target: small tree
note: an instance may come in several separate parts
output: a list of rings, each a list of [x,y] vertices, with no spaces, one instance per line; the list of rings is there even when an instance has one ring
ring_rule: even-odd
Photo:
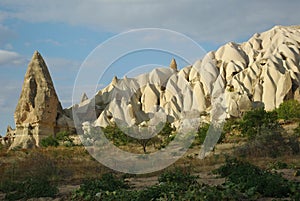
[[[144,139],[136,139],[138,144],[140,144],[143,148],[144,153],[147,153],[147,147],[150,143],[156,141],[154,140],[159,139],[162,143],[161,142],[161,147],[163,147],[171,141],[173,140],[173,137],[170,137],[170,136],[175,129],[176,128],[172,127],[170,122],[166,122],[161,130],[157,135],[150,138]],[[159,128],[161,125],[161,124],[157,127]]]

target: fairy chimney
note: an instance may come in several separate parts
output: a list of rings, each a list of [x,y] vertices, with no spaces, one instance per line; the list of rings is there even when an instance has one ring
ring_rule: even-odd
[[[56,124],[57,119],[63,114],[62,106],[58,99],[49,71],[45,62],[39,52],[35,51],[29,64],[25,76],[20,97],[15,110],[14,116],[16,127],[16,133],[14,141],[11,146],[11,148],[17,147],[28,148],[38,146],[41,139],[55,134]]]

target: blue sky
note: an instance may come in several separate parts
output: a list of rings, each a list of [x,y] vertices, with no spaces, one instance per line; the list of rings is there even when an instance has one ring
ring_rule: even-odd
[[[231,0],[226,1],[220,0],[204,0],[170,1],[152,0],[148,1],[138,0],[89,0],[85,1],[73,0],[59,0],[46,1],[24,0],[0,0],[0,75],[0,134],[4,135],[7,124],[14,126],[13,113],[19,97],[27,65],[34,51],[38,50],[45,59],[52,76],[59,98],[65,108],[72,104],[72,91],[75,79],[81,64],[94,48],[108,39],[122,32],[139,28],[161,28],[173,30],[184,34],[193,39],[207,51],[214,50],[224,43],[232,41],[239,42],[245,41],[255,33],[267,30],[276,25],[287,25],[300,24],[300,2],[296,0],[285,1],[273,0],[260,1],[256,0],[251,1]],[[159,55],[150,51],[143,54],[139,53],[134,56],[119,60],[115,65],[115,71],[107,73],[106,78],[110,81],[115,74],[121,77],[137,65],[145,65],[151,63],[163,65],[168,65],[173,55]],[[178,63],[185,66],[184,62]]]

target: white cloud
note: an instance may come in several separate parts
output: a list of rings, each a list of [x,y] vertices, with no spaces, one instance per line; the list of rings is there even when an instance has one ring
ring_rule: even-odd
[[[80,0],[64,1],[57,0],[49,1],[38,1],[30,0],[26,1],[20,0],[13,1],[7,0],[3,0],[0,4],[1,7],[7,8],[14,11],[9,13],[10,16],[30,22],[61,22],[70,24],[83,26],[104,31],[118,32],[134,28],[151,27],[166,28],[185,33],[199,41],[209,41],[222,42],[247,37],[255,32],[259,32],[268,29],[276,24],[282,24],[287,25],[299,23],[300,13],[298,9],[300,6],[300,2],[296,0],[291,0],[288,2],[276,0],[257,1],[259,0],[247,1],[234,0],[228,1],[191,0],[183,1],[162,1],[158,0],[146,1],[129,0],[131,1],[118,0],[112,1],[102,0],[78,1]]]
[[[16,52],[11,51],[3,50],[0,49],[0,66],[21,66],[25,65],[28,61],[25,57],[21,55]]]

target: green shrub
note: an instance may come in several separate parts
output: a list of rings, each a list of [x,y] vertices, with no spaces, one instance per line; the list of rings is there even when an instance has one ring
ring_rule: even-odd
[[[280,127],[278,122],[277,121],[277,114],[275,111],[267,112],[262,108],[258,109],[257,109],[246,112],[243,117],[241,121],[239,126],[242,134],[250,138],[255,138],[255,136],[260,135],[263,129],[271,130],[276,129]]]
[[[159,131],[159,135],[168,137],[173,132],[175,131],[175,128],[172,127],[170,122],[166,122],[164,125],[164,126],[160,132]]]
[[[255,195],[253,194],[258,193],[265,197],[276,197],[281,198],[290,196],[294,191],[295,186],[300,191],[299,185],[288,181],[278,174],[259,169],[259,168],[247,162],[245,162],[235,159],[229,158],[226,160],[226,164],[217,169],[215,172],[216,173],[220,174],[221,177],[227,178],[226,185],[231,185],[232,187],[237,189],[244,193]]]
[[[226,177],[226,181],[224,184],[216,186],[210,186],[198,183],[197,178],[199,177],[194,176],[187,170],[178,168],[172,171],[168,171],[161,174],[158,178],[159,184],[154,185],[138,190],[128,189],[128,187],[123,180],[117,179],[111,175],[97,180],[91,180],[84,183],[73,195],[73,200],[98,200],[109,201],[116,200],[129,201],[133,200],[138,201],[150,200],[155,201],[162,201],[173,200],[184,201],[188,200],[203,201],[228,200],[255,200],[263,196],[284,197],[289,197],[295,200],[299,198],[300,185],[296,183],[287,181],[277,174],[272,174],[248,163],[242,162],[235,159],[227,159],[226,164],[215,171],[223,177]]]
[[[22,182],[17,182],[11,181],[10,185],[11,187],[7,193],[6,191],[6,194],[5,199],[10,200],[28,199],[30,198],[51,197],[55,197],[55,196],[58,192],[58,188],[50,183],[45,177],[41,177],[39,178],[28,178]]]
[[[63,143],[66,147],[70,147],[74,146],[74,144],[72,138],[71,138],[69,133],[67,131],[64,131],[56,133],[56,137],[55,138],[59,141]]]
[[[281,133],[283,132],[282,128],[279,128],[272,130],[264,128],[261,128],[260,135],[258,135],[253,138],[249,139],[247,143],[241,146],[236,148],[235,153],[240,156],[261,157],[273,157],[273,158],[284,155],[289,155],[299,153],[299,150],[296,149],[298,148],[299,149],[299,143],[296,141],[290,140],[292,141],[286,141],[283,137]]]
[[[286,120],[298,118],[300,118],[300,103],[296,100],[290,100],[282,102],[276,111],[278,114],[278,118]]]
[[[268,164],[268,169],[275,169],[275,170],[288,168],[288,164],[285,163],[280,161],[276,161]]]
[[[197,181],[198,177],[196,176],[191,175],[190,172],[179,168],[176,168],[176,169],[172,171],[168,171],[163,173],[158,177],[158,180],[161,184],[162,182],[167,183],[174,183],[190,185],[191,184],[197,183]]]
[[[105,174],[99,179],[91,179],[85,180],[78,190],[75,193],[74,198],[83,198],[86,200],[96,200],[96,196],[98,193],[102,194],[106,192],[114,192],[122,189],[126,189],[130,187],[123,181],[125,180],[117,179],[116,177],[109,173],[110,174]],[[105,193],[108,194],[110,193]]]
[[[42,147],[46,147],[51,146],[57,147],[59,144],[58,140],[52,136],[49,136],[49,137],[42,139],[41,142],[40,141]]]

